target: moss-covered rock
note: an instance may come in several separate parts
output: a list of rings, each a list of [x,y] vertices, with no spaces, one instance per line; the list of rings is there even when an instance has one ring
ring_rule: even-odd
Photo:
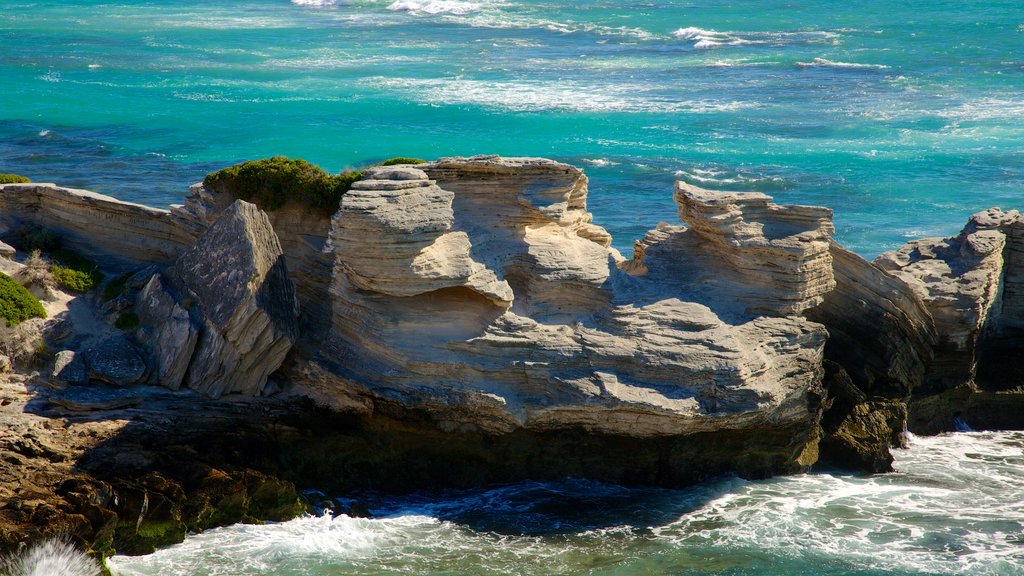
[[[5,321],[7,326],[13,326],[25,320],[36,317],[45,318],[46,313],[40,301],[23,286],[6,274],[0,273],[0,316]]]

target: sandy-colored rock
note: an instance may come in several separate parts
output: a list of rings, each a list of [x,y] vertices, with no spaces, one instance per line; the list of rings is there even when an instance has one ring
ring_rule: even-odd
[[[921,392],[937,392],[974,383],[978,372],[978,362],[990,351],[989,367],[998,372],[998,365],[1007,354],[1019,349],[1023,335],[1024,286],[1018,264],[1024,245],[1021,235],[1024,225],[1018,212],[992,209],[974,214],[959,235],[947,239],[930,238],[910,242],[898,250],[880,255],[875,261],[878,266],[907,283],[923,301],[934,321],[938,339],[934,347],[934,359],[929,364]]]
[[[65,188],[50,184],[0,184],[0,233],[13,232],[25,224],[37,225],[60,236],[67,246],[74,246],[76,251],[106,267],[120,268],[146,263],[171,263],[194,239],[195,235],[183,226],[169,211],[127,202],[89,191]]]
[[[192,301],[198,309],[203,324],[186,377],[187,386],[213,397],[229,393],[260,394],[269,374],[278,369],[297,338],[298,304],[278,239],[266,215],[253,204],[238,200],[223,212],[219,217],[176,262],[173,275],[182,292],[182,298]]]
[[[821,358],[826,331],[795,313],[819,302],[832,285],[828,210],[775,206],[767,197],[726,194],[740,224],[711,233],[705,206],[727,206],[706,190],[677,196],[692,228],[672,227],[653,232],[633,261],[625,262],[586,211],[587,180],[577,168],[546,160],[479,157],[445,159],[421,166],[371,170],[344,198],[330,237],[336,261],[330,291],[334,305],[332,336],[321,350],[322,364],[337,372],[344,391],[333,404],[322,372],[313,387],[322,401],[359,412],[368,400],[375,407],[426,414],[440,431],[493,434],[581,432],[587,434],[654,439],[728,431],[720,448],[771,442],[779,430],[800,430],[769,468],[794,470],[811,463],[820,406]],[[718,277],[723,285],[710,289],[707,284]],[[757,236],[755,230],[769,230],[771,237]],[[713,294],[733,295],[735,304]],[[733,268],[721,273],[723,259]]]

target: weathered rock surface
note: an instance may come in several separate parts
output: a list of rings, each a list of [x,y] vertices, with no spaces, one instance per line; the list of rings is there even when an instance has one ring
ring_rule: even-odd
[[[277,237],[266,215],[254,205],[243,201],[234,201],[175,263],[173,275],[185,298],[196,305],[203,323],[186,376],[186,382],[189,387],[215,398],[227,393],[258,394],[263,390],[269,374],[278,369],[297,338],[298,304]],[[181,357],[187,346],[179,341],[183,350],[175,350],[169,345],[160,347],[170,356],[162,365],[166,374],[175,374],[181,363],[173,360]],[[166,304],[161,314],[178,318],[176,333],[187,336],[190,332],[180,311]],[[173,300],[161,296],[166,303]]]
[[[823,209],[775,206],[764,195],[728,194],[722,198],[698,189],[681,190],[677,197],[692,228],[676,227],[653,232],[634,261],[625,262],[585,211],[586,179],[578,169],[546,160],[486,158],[448,159],[422,166],[370,170],[344,198],[330,237],[335,260],[331,291],[334,308],[332,338],[320,353],[321,363],[338,373],[339,406],[363,406],[352,398],[369,396],[377,409],[424,414],[440,431],[494,434],[565,431],[633,438],[659,438],[728,431],[729,442],[771,452],[781,447],[758,444],[784,428],[792,439],[779,454],[746,471],[753,475],[802,468],[816,440],[824,328],[797,315],[831,288],[829,212]],[[728,469],[730,458],[721,457],[709,468]],[[748,285],[770,285],[760,299]],[[729,273],[720,273],[722,260],[734,264]],[[735,294],[735,304],[713,294]],[[316,384],[320,398],[325,395],[322,377]],[[732,221],[719,225],[720,214],[728,214]]]
[[[175,390],[181,387],[185,377],[199,337],[199,327],[186,310],[181,306],[170,292],[160,274],[154,273],[136,298],[135,309],[140,321],[140,327],[135,336],[151,353],[154,370],[153,377],[154,383]]]
[[[315,210],[293,201],[267,214],[280,242],[287,263],[288,273],[294,284],[300,305],[300,329],[299,340],[295,345],[309,354],[313,354],[320,345],[330,325],[331,305],[328,289],[333,263],[332,254],[324,249],[330,232],[331,218],[319,210]],[[175,218],[197,236],[210,226],[235,200],[230,194],[207,189],[201,183],[191,186],[183,206],[174,206],[171,211]]]
[[[145,263],[170,263],[194,240],[195,235],[187,229],[168,211],[118,200],[114,198],[88,191],[64,188],[51,184],[0,184],[0,235],[11,233],[26,224],[38,225],[58,235],[78,252],[104,266],[118,268]]]
[[[938,340],[934,347],[934,359],[929,364],[920,393],[938,392],[975,383],[979,360],[990,350],[989,366],[998,372],[998,364],[1020,350],[1024,301],[1018,261],[1024,248],[1024,223],[1017,212],[992,209],[973,215],[959,236],[943,239],[932,238],[910,242],[899,250],[882,254],[875,263],[906,282],[924,302],[935,323]],[[997,387],[1017,385],[1010,382],[990,381],[986,384]]]
[[[88,373],[84,361],[80,355],[70,350],[64,350],[59,352],[55,355],[53,368],[51,374],[51,380],[60,384],[85,384],[88,380]]]
[[[118,333],[113,333],[97,342],[85,352],[85,363],[88,369],[88,378],[97,380],[118,386],[127,386],[143,382],[147,375],[147,365],[141,356],[138,349],[125,337]]]

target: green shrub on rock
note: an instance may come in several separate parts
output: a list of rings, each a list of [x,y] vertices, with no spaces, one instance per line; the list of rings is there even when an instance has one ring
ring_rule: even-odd
[[[23,286],[6,274],[0,273],[0,315],[6,322],[6,326],[14,326],[25,320],[36,317],[45,318],[46,313],[40,301]]]
[[[0,173],[0,184],[21,183],[29,183],[32,181],[28,178],[23,176],[12,174],[8,174]]]
[[[71,251],[61,249],[54,252],[49,256],[54,263],[51,267],[51,271],[55,280],[61,287],[74,292],[84,293],[103,282],[104,276],[95,263]]]
[[[290,200],[296,200],[332,215],[337,209],[342,196],[361,175],[361,171],[347,171],[335,176],[302,159],[291,159],[281,155],[270,158],[244,162],[207,175],[202,182],[206,187],[254,203],[262,209],[272,211],[280,208]]]
[[[379,163],[378,166],[387,166],[409,164],[422,164],[426,162],[422,159],[407,157],[394,157]]]

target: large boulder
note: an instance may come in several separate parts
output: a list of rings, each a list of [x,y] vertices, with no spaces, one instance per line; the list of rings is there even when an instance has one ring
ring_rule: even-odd
[[[289,277],[279,241],[267,216],[253,204],[238,200],[223,211],[219,217],[176,262],[173,273],[185,302],[194,307],[201,318],[202,328],[185,379],[189,387],[212,397],[230,393],[254,395],[263,391],[268,375],[278,369],[298,336],[298,305],[294,286]]]

